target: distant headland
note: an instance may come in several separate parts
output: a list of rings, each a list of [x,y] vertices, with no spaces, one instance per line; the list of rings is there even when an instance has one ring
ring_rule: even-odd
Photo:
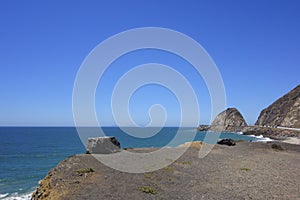
[[[241,113],[235,108],[229,108],[219,114],[215,119],[210,126],[208,125],[200,125],[197,129],[200,131],[209,131],[232,132],[241,132],[246,135],[256,135],[254,136],[262,135],[269,138],[283,140],[288,138],[286,137],[300,137],[300,85],[299,85],[277,100],[268,107],[262,110],[254,126],[249,126],[246,122]]]

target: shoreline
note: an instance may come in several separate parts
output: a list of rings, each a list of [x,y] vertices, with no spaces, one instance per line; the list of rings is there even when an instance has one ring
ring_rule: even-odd
[[[285,140],[274,140],[267,138],[261,136],[249,135],[248,136],[254,137],[258,139],[257,141],[253,141],[251,142],[265,143],[273,141],[276,142],[280,142],[292,144],[300,145],[300,138],[294,137],[289,137]],[[3,195],[0,199],[8,200],[17,199],[17,200],[20,199],[27,200],[35,190],[34,191],[29,193],[19,194],[13,195],[15,194],[8,194],[11,196],[3,196],[7,194],[3,194]],[[190,146],[198,148],[201,146],[198,144],[193,144]],[[243,133],[239,132],[235,132],[235,134],[237,134],[241,135]],[[201,143],[201,141],[195,141],[192,143]],[[249,143],[249,141],[243,141],[241,142],[248,143]],[[154,149],[152,148],[143,148],[146,149]],[[175,147],[167,147],[171,149]],[[133,150],[139,148],[132,148]],[[180,145],[179,146],[186,144],[184,143]],[[233,133],[232,131],[231,133]],[[265,139],[262,139],[263,138]],[[266,139],[268,140],[265,140]]]

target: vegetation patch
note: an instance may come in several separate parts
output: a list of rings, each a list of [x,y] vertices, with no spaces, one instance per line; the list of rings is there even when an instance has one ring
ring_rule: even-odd
[[[84,169],[80,169],[76,171],[78,174],[82,175],[82,174],[94,172],[95,171],[91,168],[86,168]]]
[[[172,162],[175,161],[169,158],[164,159],[169,162]]]
[[[150,179],[152,179],[153,175],[152,177],[152,173],[144,173],[144,177]]]
[[[192,163],[192,161],[186,161],[182,162],[176,161],[176,164],[187,165],[191,165]]]
[[[175,170],[170,166],[167,166],[163,168],[165,169],[164,170],[172,172]]]
[[[148,194],[157,194],[157,192],[150,186],[143,186],[140,188],[140,192],[141,191]]]
[[[251,171],[251,169],[249,168],[240,168],[241,171]]]

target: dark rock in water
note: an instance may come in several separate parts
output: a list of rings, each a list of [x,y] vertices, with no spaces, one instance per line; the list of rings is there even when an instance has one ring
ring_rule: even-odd
[[[300,85],[298,85],[298,86],[288,93],[263,110],[262,111],[256,123],[256,125],[261,126],[274,127],[278,126],[294,128],[300,128]]]
[[[228,109],[222,112],[216,117],[211,126],[209,130],[214,131],[220,131],[227,132],[225,131],[232,132],[238,132],[243,128],[241,127],[247,126],[247,124],[244,119],[240,112],[235,108],[228,108]]]
[[[89,138],[88,141],[86,149],[86,153],[89,154],[105,154],[114,153],[120,151],[120,144],[118,140],[114,137],[100,137],[96,138]]]
[[[222,139],[217,142],[217,143],[221,145],[235,146],[236,144],[234,140],[232,139]]]

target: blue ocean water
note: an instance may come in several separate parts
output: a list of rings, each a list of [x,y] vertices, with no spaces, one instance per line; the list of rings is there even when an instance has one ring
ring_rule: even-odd
[[[78,135],[76,128],[72,127],[0,127],[0,199],[29,199],[31,194],[38,185],[38,181],[44,178],[50,169],[56,166],[62,160],[69,156],[81,153],[85,153],[85,148]],[[115,136],[120,142],[122,148],[161,147],[167,145],[173,139],[177,132],[178,128],[172,127],[163,128],[158,134],[148,138],[137,138],[126,134],[117,127],[107,127],[102,128],[107,136]],[[194,131],[192,128],[185,128],[176,141],[169,146],[175,146],[190,141],[189,134]],[[255,141],[257,139],[253,137],[232,133],[222,133],[220,138],[231,138],[237,140]],[[197,132],[194,141],[202,141],[206,135],[206,132]],[[86,128],[88,133],[94,133],[96,128]],[[142,128],[138,130],[142,133],[148,132]],[[91,134],[86,134],[87,138],[93,135]]]

